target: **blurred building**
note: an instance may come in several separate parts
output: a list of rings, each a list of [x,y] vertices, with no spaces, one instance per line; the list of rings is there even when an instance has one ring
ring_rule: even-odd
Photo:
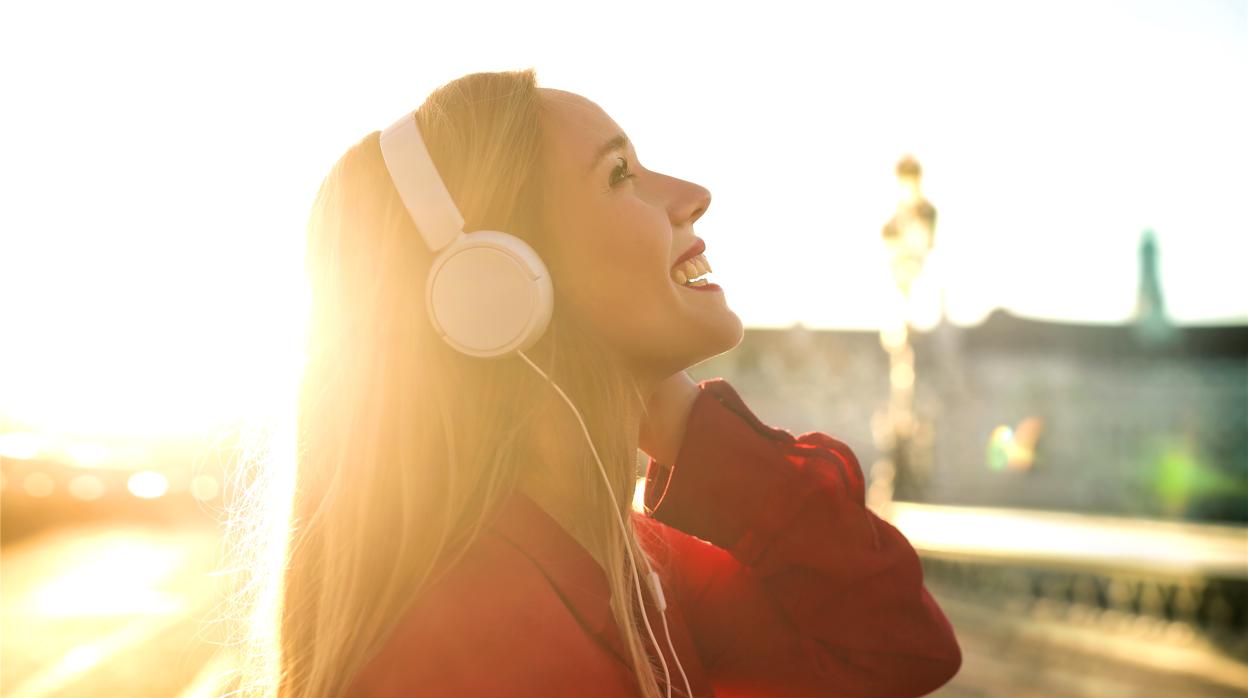
[[[930,332],[914,334],[917,376],[914,408],[924,425],[915,444],[922,502],[1003,506],[1248,523],[1248,325],[1170,328],[1159,343],[1157,330],[1139,331],[1138,324],[1088,325],[1029,320],[998,310],[978,326],[962,327],[944,322]],[[812,430],[831,432],[854,446],[865,469],[876,460],[871,418],[888,399],[888,360],[874,331],[810,330],[799,325],[786,329],[748,329],[741,346],[692,370],[697,379],[722,376],[734,382],[762,418],[797,433]]]

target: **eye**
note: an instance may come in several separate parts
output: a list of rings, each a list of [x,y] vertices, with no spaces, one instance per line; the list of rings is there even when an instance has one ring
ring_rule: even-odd
[[[630,171],[628,161],[623,157],[616,158],[618,164],[613,168],[609,178],[609,187],[614,188],[626,181],[637,176]]]

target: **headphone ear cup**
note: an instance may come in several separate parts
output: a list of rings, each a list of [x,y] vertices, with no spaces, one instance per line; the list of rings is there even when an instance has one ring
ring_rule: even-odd
[[[436,332],[456,350],[475,357],[488,358],[502,357],[529,348],[541,337],[548,325],[553,311],[553,288],[548,270],[538,254],[524,241],[512,235],[496,231],[474,231],[459,238],[436,257],[431,267],[426,288],[427,311]]]

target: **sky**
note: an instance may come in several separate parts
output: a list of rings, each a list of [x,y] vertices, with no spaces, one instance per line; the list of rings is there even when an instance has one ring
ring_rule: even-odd
[[[696,227],[728,301],[749,327],[879,328],[895,294],[878,231],[898,201],[892,166],[906,152],[924,164],[924,191],[939,211],[935,248],[918,291],[916,321],[933,319],[942,292],[950,320],[971,325],[999,306],[1029,317],[1093,323],[1125,322],[1136,303],[1140,233],[1155,230],[1167,311],[1179,324],[1248,323],[1246,196],[1248,179],[1248,2],[789,2],[473,3],[64,2],[12,0],[0,9],[0,87],[6,103],[0,130],[0,414],[72,428],[172,430],[212,415],[266,412],[291,386],[300,320],[300,247],[311,199],[330,166],[353,143],[414,108],[437,86],[468,72],[534,67],[542,85],[579,92],[596,101],[629,133],[644,166],[708,186],[715,201]]]

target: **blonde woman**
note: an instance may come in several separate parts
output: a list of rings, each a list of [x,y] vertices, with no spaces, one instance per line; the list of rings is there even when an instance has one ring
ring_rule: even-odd
[[[932,691],[957,672],[961,653],[949,623],[923,586],[918,556],[900,533],[865,508],[862,471],[848,446],[820,432],[797,436],[761,423],[725,380],[693,382],[683,369],[735,347],[743,329],[718,286],[698,281],[715,249],[695,236],[693,226],[710,204],[710,192],[697,185],[646,169],[623,129],[589,99],[536,85],[532,71],[468,75],[433,92],[412,117],[467,230],[504,230],[527,242],[548,266],[555,300],[549,326],[525,356],[483,360],[455,351],[431,326],[423,286],[432,258],[386,166],[377,132],[356,143],[335,165],[320,189],[309,228],[307,262],[312,290],[311,327],[299,415],[297,471],[279,615],[280,696],[319,696],[911,696]],[[644,514],[631,512],[639,447],[649,455]]]

